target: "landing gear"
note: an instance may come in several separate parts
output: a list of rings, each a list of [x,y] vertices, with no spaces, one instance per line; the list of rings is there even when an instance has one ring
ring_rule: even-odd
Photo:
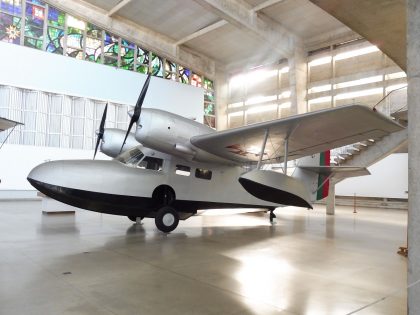
[[[159,230],[163,232],[168,233],[172,231],[178,226],[179,220],[179,216],[176,210],[173,208],[169,206],[164,206],[157,211],[155,218],[155,222],[156,226]]]
[[[274,214],[274,210],[270,210],[270,222],[271,224],[275,224],[276,222],[276,215]]]

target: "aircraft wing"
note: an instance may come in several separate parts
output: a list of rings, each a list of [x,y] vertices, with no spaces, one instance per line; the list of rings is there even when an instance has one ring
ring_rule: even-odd
[[[266,131],[268,131],[268,137],[264,154],[263,161],[272,160],[279,162],[283,161],[285,139],[288,138],[288,160],[294,159],[365,140],[370,139],[376,139],[403,129],[402,126],[383,115],[364,106],[356,105],[351,105],[323,110],[255,124],[193,137],[190,140],[193,145],[215,155],[232,161],[241,163],[258,161]]]
[[[15,121],[0,117],[0,132],[16,126],[17,125],[22,125],[22,123]]]

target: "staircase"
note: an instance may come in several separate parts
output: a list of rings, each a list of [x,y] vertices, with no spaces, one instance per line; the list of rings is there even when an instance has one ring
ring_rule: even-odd
[[[368,167],[384,158],[390,154],[400,150],[405,151],[408,139],[408,132],[406,128],[403,130],[381,138],[372,139],[335,149],[331,151],[331,165]],[[392,118],[402,125],[407,126],[407,89],[404,87],[392,91],[388,94],[379,102],[374,106],[374,110]]]

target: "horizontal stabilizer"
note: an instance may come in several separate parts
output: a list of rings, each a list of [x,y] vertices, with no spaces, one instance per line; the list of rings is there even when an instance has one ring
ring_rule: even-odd
[[[298,166],[299,168],[310,171],[320,174],[328,176],[333,175],[336,177],[343,178],[370,175],[370,173],[368,169],[364,167],[341,166]]]

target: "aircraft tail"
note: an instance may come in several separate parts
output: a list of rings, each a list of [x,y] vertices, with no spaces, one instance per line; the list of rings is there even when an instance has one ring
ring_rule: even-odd
[[[370,175],[370,172],[364,167],[330,166],[330,151],[326,151],[299,159],[296,170],[292,177],[299,179],[304,183],[310,194],[311,202],[323,199],[327,197],[329,192],[330,180],[333,174],[335,179],[344,179],[350,177]]]
[[[324,172],[330,168],[330,151],[326,151],[320,153],[309,156],[304,157],[298,160],[297,167],[293,175],[295,177],[303,181],[305,185],[310,193],[312,202],[322,199],[328,196],[329,187],[330,183],[331,172]]]

